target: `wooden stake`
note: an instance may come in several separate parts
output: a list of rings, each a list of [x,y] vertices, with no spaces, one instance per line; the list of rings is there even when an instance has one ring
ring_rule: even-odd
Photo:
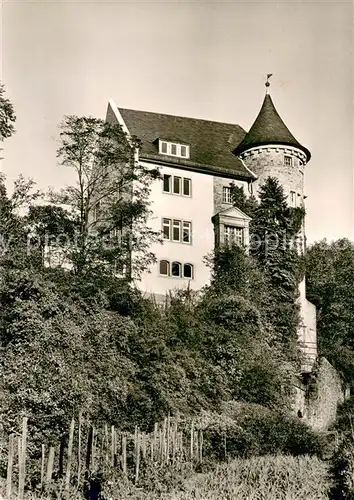
[[[75,421],[76,420],[72,419],[69,432],[68,454],[67,459],[67,464],[65,482],[65,489],[69,489],[70,483],[72,459],[73,441],[75,425]]]
[[[116,447],[115,440],[115,429],[113,424],[111,427],[111,464],[113,468],[115,464],[115,445]]]
[[[203,458],[203,431],[201,430],[199,430],[199,462],[202,462]]]
[[[135,458],[136,462],[135,479],[135,484],[137,484],[139,475],[140,459],[140,440],[139,429],[137,433],[136,450],[136,454]]]
[[[194,454],[194,445],[193,441],[194,437],[194,422],[193,420],[191,424],[190,441],[190,456],[191,460],[193,460]]]
[[[170,447],[170,415],[169,413],[167,418],[166,425],[166,461],[167,465],[169,463]]]
[[[41,479],[40,486],[42,490],[44,483],[45,463],[45,444],[42,444],[41,447],[41,452],[42,450],[41,457]]]
[[[93,445],[93,426],[91,426],[89,430],[88,441],[87,445],[86,462],[86,471],[89,471],[90,469],[91,461],[91,457]]]
[[[24,416],[22,426],[21,451],[19,458],[19,481],[18,494],[18,498],[22,500],[23,496],[24,496],[25,478],[26,451],[27,432],[27,428],[28,418]]]
[[[8,454],[7,478],[6,485],[6,498],[10,499],[11,498],[12,490],[12,472],[13,468],[14,450],[14,439],[15,437],[12,433],[9,437]]]
[[[46,485],[49,485],[52,479],[53,468],[54,462],[54,455],[55,451],[54,447],[50,447],[49,452],[46,477],[45,483],[46,481]]]
[[[92,436],[91,459],[91,469],[93,472],[95,465],[95,454],[96,448],[97,434],[94,426],[92,426]]]
[[[158,440],[158,423],[155,423],[154,426],[154,431],[152,444],[151,451],[151,460],[153,461],[155,458],[154,453],[155,455],[155,450],[157,450]]]
[[[79,416],[78,425],[78,462],[77,479],[77,483],[78,487],[80,485],[81,467],[81,442],[82,422],[82,416],[80,412]]]
[[[127,475],[127,441],[126,436],[123,435],[122,438],[122,470],[124,475]]]

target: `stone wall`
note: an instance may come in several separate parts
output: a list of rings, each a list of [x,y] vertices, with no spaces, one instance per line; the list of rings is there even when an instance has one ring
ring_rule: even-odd
[[[214,215],[225,209],[230,208],[232,204],[223,203],[223,187],[230,187],[232,182],[236,186],[243,188],[247,197],[248,195],[248,186],[246,182],[233,180],[228,178],[218,177],[214,176],[213,180],[214,198]]]
[[[297,205],[303,204],[304,186],[304,167],[306,160],[305,155],[299,149],[283,146],[270,145],[254,148],[243,153],[241,157],[247,167],[259,177],[253,184],[254,192],[255,196],[260,186],[269,176],[277,178],[284,189],[285,195],[289,195],[291,191],[295,191],[298,195]],[[292,161],[292,166],[285,165],[284,160],[285,155],[291,157]]]
[[[345,391],[339,375],[332,365],[328,362],[325,357],[320,358],[313,372],[314,381],[309,384],[306,393],[304,420],[315,430],[327,430],[334,422],[336,418],[338,406],[344,402],[345,398]]]

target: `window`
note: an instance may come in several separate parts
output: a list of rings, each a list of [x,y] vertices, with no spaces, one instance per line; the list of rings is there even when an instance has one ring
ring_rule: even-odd
[[[193,265],[189,264],[184,264],[183,267],[183,277],[186,278],[193,279]]]
[[[178,262],[173,262],[172,265],[172,273],[171,271],[172,276],[179,277],[181,277],[181,264]]]
[[[170,265],[168,261],[164,260],[163,260],[161,261],[160,262],[160,274],[165,276],[169,276],[170,272]]]
[[[173,233],[172,237],[173,241],[178,241],[178,243],[181,239],[181,221],[179,220],[173,220]]]
[[[297,196],[295,191],[290,191],[290,206],[292,207],[296,207]]]
[[[191,197],[191,178],[184,178],[177,176],[172,176],[164,173],[163,180],[163,192],[167,193],[171,193],[177,195],[181,195]]]
[[[287,166],[292,166],[292,157],[290,156],[285,155],[284,158],[284,165]]]
[[[163,239],[171,240],[171,219],[168,219],[164,218],[163,221]]]
[[[183,222],[183,242],[186,243],[191,243],[191,223],[189,222]]]
[[[166,260],[161,260],[159,263],[159,272],[161,276],[170,276],[178,278],[194,279],[194,266],[189,263],[172,262],[172,264]]]
[[[191,194],[191,179],[187,178],[183,178],[183,195],[186,196],[190,196]]]
[[[190,156],[190,145],[175,143],[159,140],[159,153],[172,156],[175,156],[188,159]]]
[[[166,192],[170,193],[171,192],[172,178],[172,177],[173,176],[164,174],[163,179],[163,191]]]
[[[225,187],[224,185],[223,190],[223,203],[230,204],[232,204],[231,189],[230,187]]]
[[[243,245],[244,241],[244,229],[239,227],[225,225],[224,228],[224,241],[225,245]]]
[[[173,180],[173,193],[176,194],[181,194],[181,177],[174,177]]]
[[[189,221],[185,221],[167,218],[162,218],[162,229],[163,239],[166,240],[191,244],[192,240],[192,223]]]
[[[97,222],[99,218],[100,214],[100,202],[97,202],[94,207],[93,214],[93,218],[95,222]]]

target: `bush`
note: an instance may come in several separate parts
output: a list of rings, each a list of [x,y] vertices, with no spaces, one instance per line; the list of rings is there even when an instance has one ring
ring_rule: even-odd
[[[220,460],[236,457],[248,457],[256,455],[274,454],[281,453],[295,455],[302,455],[306,454],[321,456],[325,445],[323,438],[294,417],[270,410],[259,405],[230,402],[224,405],[222,414],[204,414],[203,418],[198,421],[197,427],[204,429],[204,453]]]

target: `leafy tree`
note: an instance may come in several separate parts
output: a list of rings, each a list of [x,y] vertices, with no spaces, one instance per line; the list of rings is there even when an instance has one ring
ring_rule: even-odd
[[[77,244],[70,248],[70,258],[77,274],[84,274],[90,271],[98,273],[107,272],[111,275],[125,268],[128,279],[133,275],[138,275],[155,259],[150,249],[152,243],[159,240],[158,233],[148,228],[147,221],[150,215],[149,204],[150,183],[159,177],[159,171],[142,167],[135,159],[139,146],[139,140],[126,136],[119,124],[112,124],[99,119],[73,116],[66,116],[61,126],[61,143],[57,154],[61,164],[75,170],[77,182],[54,197],[55,200],[69,205],[76,216],[78,229]]]
[[[14,123],[16,120],[16,118],[13,106],[9,99],[5,97],[5,92],[4,85],[0,83],[0,140],[11,137],[15,131],[14,127]]]
[[[272,307],[269,311],[269,318],[279,335],[279,339],[292,349],[296,345],[297,335],[297,329],[299,322],[299,314],[297,301],[299,284],[304,275],[303,260],[298,250],[297,238],[302,226],[305,210],[301,207],[293,208],[288,206],[283,189],[277,179],[269,177],[260,188],[259,193],[260,203],[254,211],[250,229],[251,235],[251,253],[257,261],[270,281],[271,287]]]
[[[231,194],[233,205],[238,208],[248,216],[252,217],[254,212],[258,205],[258,202],[253,194],[247,197],[243,188],[244,187],[239,187],[231,183]]]
[[[316,243],[307,249],[306,258],[307,296],[317,307],[317,331],[319,353],[324,356],[350,381],[354,381],[354,291],[353,287],[354,265],[354,243],[346,239],[342,239],[329,243],[325,240]]]

